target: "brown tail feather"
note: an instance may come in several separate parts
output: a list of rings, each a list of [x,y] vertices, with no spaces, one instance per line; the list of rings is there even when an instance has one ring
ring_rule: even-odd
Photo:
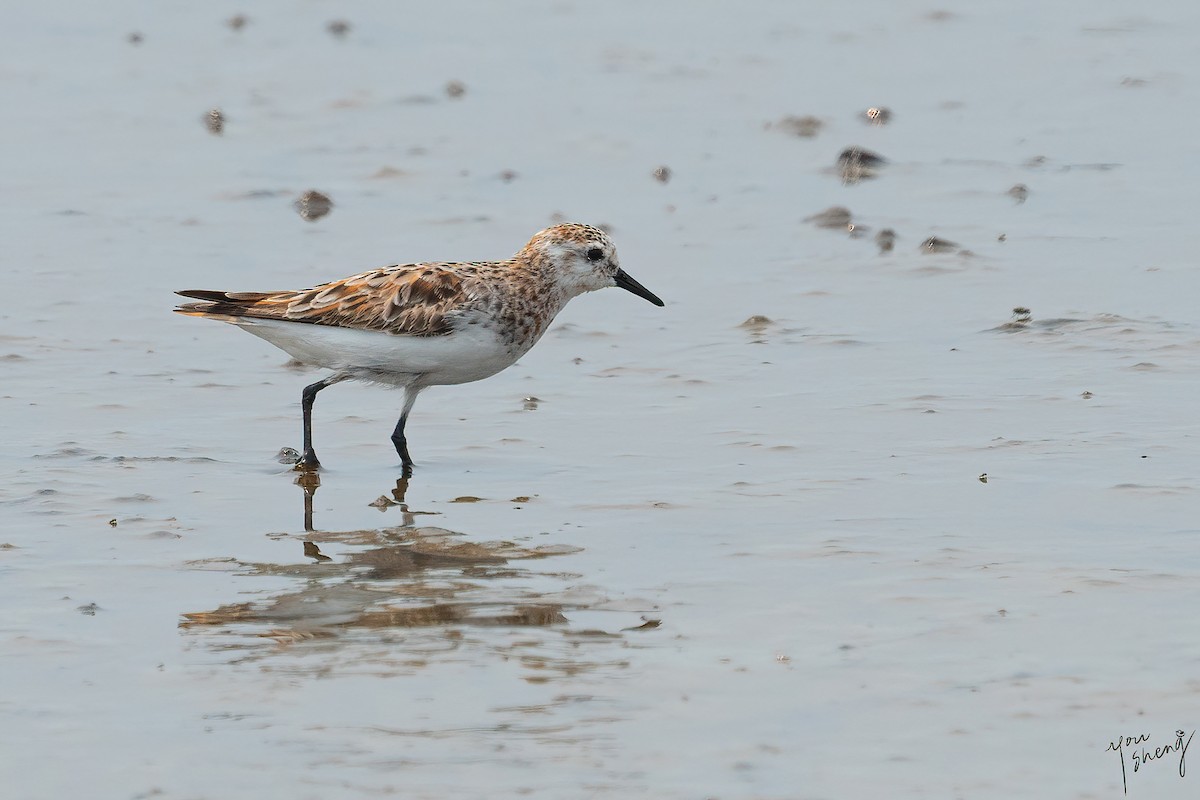
[[[182,303],[173,310],[177,313],[191,316],[211,318],[226,321],[232,321],[236,318],[253,317],[260,317],[269,318],[267,314],[257,313],[253,303],[242,302],[218,301],[214,302]]]
[[[202,317],[227,321],[232,321],[237,317],[243,315],[236,313],[227,313],[228,306],[220,308],[216,303],[191,303],[183,304],[173,309],[174,312],[189,316]]]
[[[208,290],[183,290],[176,293],[182,296],[202,300],[206,302],[180,304],[174,311],[186,315],[213,318],[229,322],[238,317],[251,317],[272,318],[279,317],[278,313],[270,313],[271,310],[257,305],[260,301],[275,296],[271,293],[251,292],[227,292]]]

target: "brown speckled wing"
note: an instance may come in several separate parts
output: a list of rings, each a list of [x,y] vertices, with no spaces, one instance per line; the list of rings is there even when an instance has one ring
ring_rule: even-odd
[[[465,284],[469,275],[462,264],[417,264],[388,267],[366,272],[304,290],[262,293],[185,290],[177,294],[207,302],[183,304],[175,310],[182,314],[230,319],[236,317],[274,319],[419,336],[448,335],[452,330],[450,314],[470,301]]]

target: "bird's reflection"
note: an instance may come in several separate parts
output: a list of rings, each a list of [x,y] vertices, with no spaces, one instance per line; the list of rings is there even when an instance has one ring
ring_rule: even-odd
[[[401,512],[401,522],[399,527],[414,527],[417,515],[437,513],[410,510],[406,498],[410,477],[410,471],[406,471],[402,476],[396,479],[395,486],[390,489],[391,498],[383,494],[370,505],[382,511],[395,507]],[[321,483],[319,474],[313,469],[299,473],[294,482],[303,491],[303,525],[306,533],[316,533],[314,523],[314,500]],[[309,540],[303,541],[304,555],[319,562],[332,560],[321,552],[317,544]]]
[[[313,531],[313,512],[314,498],[317,490],[320,486],[320,478],[318,472],[314,470],[307,470],[299,473],[294,483],[302,488],[303,494],[304,531],[308,532]]]
[[[307,557],[312,558],[319,562],[324,561],[330,561],[332,558],[321,553],[318,546],[314,543],[310,541],[303,541],[304,555]]]
[[[314,498],[322,483],[317,472],[302,472],[295,481],[302,491],[304,535],[278,534],[270,536],[282,542],[302,541],[302,557],[292,556],[286,564],[219,559],[195,565],[201,568],[233,569],[245,577],[293,578],[297,584],[291,589],[250,600],[183,615],[182,629],[208,632],[221,641],[213,646],[243,652],[245,658],[263,658],[265,639],[287,646],[315,641],[314,647],[338,648],[400,633],[405,651],[414,648],[424,653],[455,651],[474,642],[492,650],[511,647],[504,628],[524,630],[520,660],[551,671],[557,667],[571,674],[608,661],[588,658],[580,645],[622,640],[632,620],[626,612],[615,615],[611,631],[570,629],[569,613],[592,608],[608,599],[596,587],[575,587],[580,576],[532,568],[532,561],[578,552],[581,548],[565,545],[538,546],[506,540],[482,540],[445,527],[421,524],[432,512],[411,508],[408,499],[411,478],[401,476],[372,505],[399,516],[398,524],[387,527],[333,531],[317,529],[313,517]],[[532,630],[556,631],[549,640],[529,637]],[[497,630],[500,639],[482,634],[483,629]],[[561,653],[538,652],[542,646]]]

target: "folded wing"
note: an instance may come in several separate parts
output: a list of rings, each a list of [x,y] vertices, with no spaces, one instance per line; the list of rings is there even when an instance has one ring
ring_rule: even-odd
[[[454,314],[472,300],[466,286],[472,270],[464,271],[462,264],[414,264],[388,267],[367,272],[299,291],[263,292],[226,292],[206,290],[182,290],[176,294],[204,302],[180,304],[174,311],[187,315],[213,318],[235,323],[247,323],[255,319],[268,319],[369,330],[416,336],[441,336],[451,333]]]

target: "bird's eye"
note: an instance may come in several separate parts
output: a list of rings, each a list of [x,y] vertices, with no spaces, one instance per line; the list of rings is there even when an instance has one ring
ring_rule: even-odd
[[[604,253],[602,249],[598,248],[592,248],[587,251],[586,256],[589,261],[598,261],[604,258]]]

